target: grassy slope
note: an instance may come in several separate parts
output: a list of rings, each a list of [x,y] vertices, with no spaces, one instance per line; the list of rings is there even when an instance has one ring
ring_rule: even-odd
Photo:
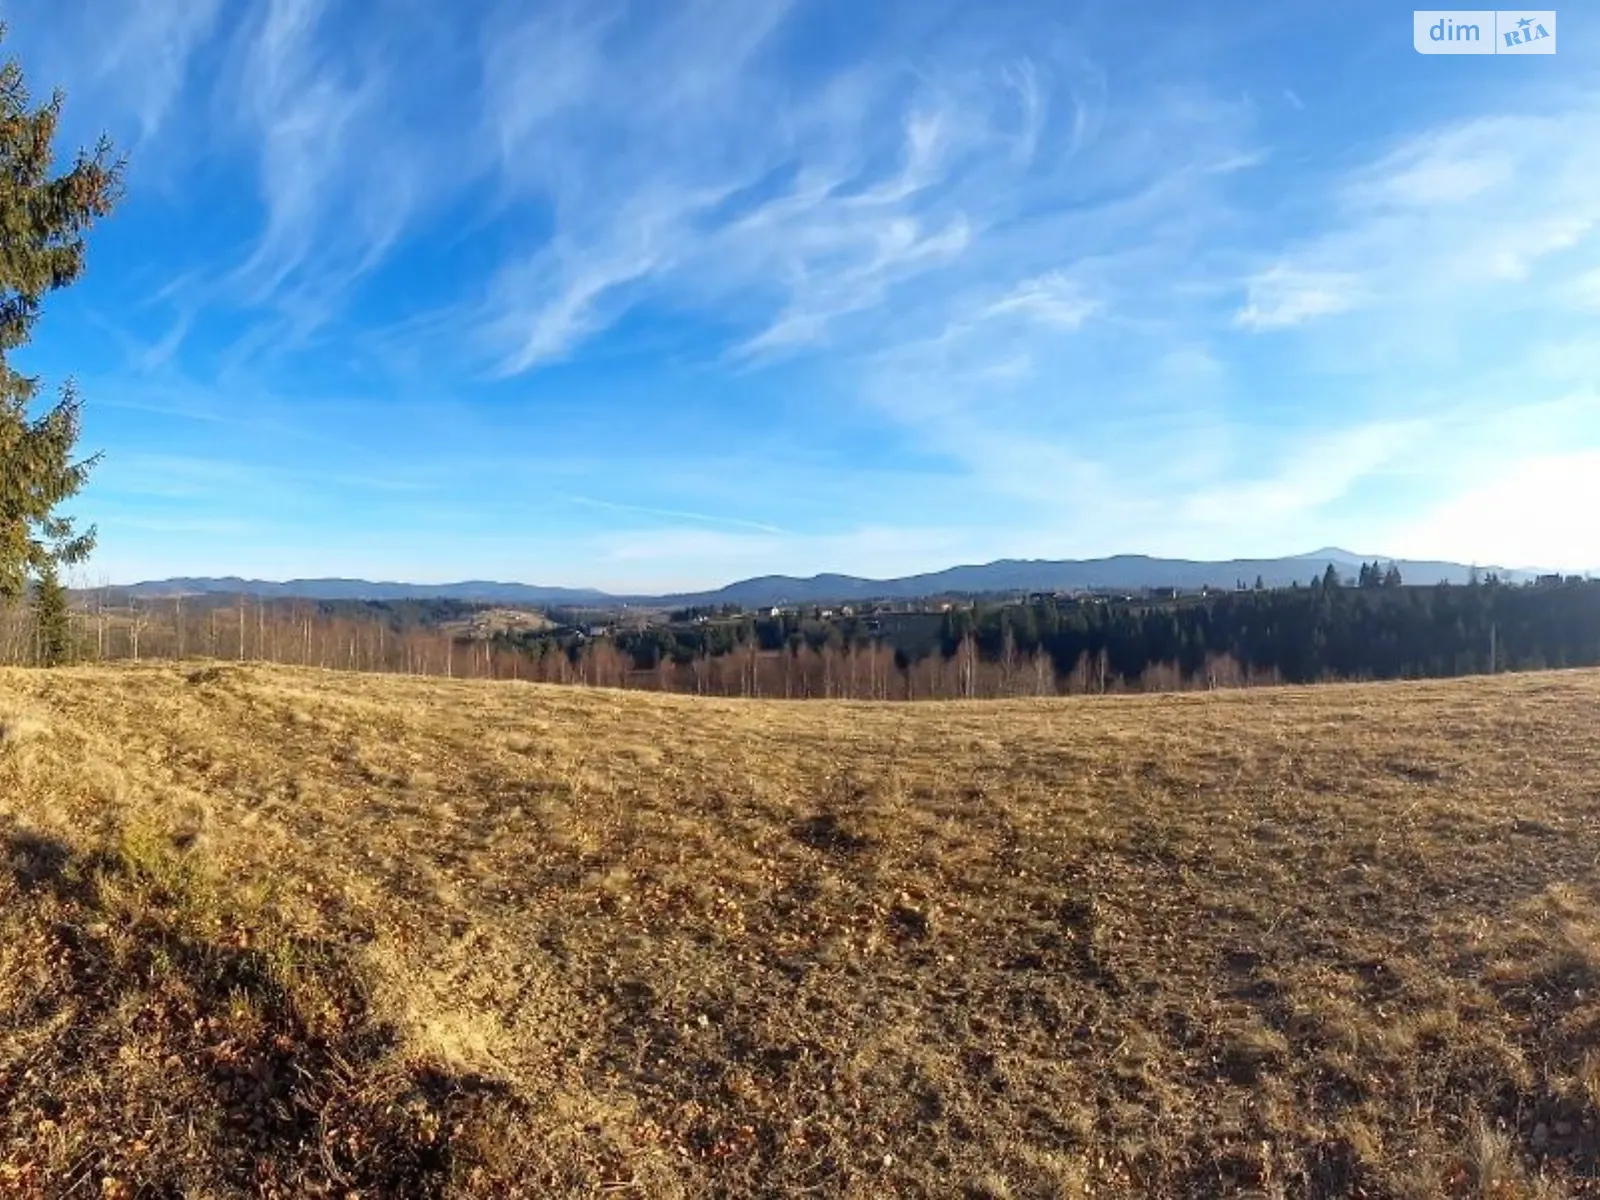
[[[1034,1195],[1572,1195],[1600,1161],[1600,673],[1568,673],[1440,683],[1121,699],[898,706],[748,702],[254,668],[142,667],[0,674],[0,930],[0,1195],[365,1195],[753,1194],[1030,1196]]]

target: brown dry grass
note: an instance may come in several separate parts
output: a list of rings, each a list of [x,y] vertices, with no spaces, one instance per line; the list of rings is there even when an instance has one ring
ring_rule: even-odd
[[[1580,1194],[1600,1167],[1600,673],[1563,673],[1452,682],[1160,697],[907,706],[736,701],[257,668],[191,666],[0,672],[0,1113],[0,1195],[775,1195],[1041,1197],[1223,1194],[1530,1197]]]

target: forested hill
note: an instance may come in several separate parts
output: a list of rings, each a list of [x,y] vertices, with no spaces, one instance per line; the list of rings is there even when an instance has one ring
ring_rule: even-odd
[[[1489,671],[1600,665],[1600,581],[1573,580],[1514,586],[1493,579],[1477,585],[1399,586],[1395,576],[1373,571],[1365,586],[1323,585],[1240,591],[1167,600],[1044,599],[1028,604],[956,606],[941,616],[819,619],[802,611],[684,628],[656,627],[617,635],[616,645],[638,669],[686,665],[748,652],[841,659],[873,647],[892,650],[895,670],[922,678],[921,695],[935,689],[975,695],[1123,687],[1158,690],[1253,680],[1294,682],[1441,677]],[[547,636],[522,639],[526,650],[557,650]]]

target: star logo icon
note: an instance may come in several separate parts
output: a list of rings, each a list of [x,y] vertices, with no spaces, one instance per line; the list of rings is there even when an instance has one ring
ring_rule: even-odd
[[[1526,31],[1527,27],[1533,23],[1532,19],[1525,17],[1518,21],[1518,25],[1522,30]]]

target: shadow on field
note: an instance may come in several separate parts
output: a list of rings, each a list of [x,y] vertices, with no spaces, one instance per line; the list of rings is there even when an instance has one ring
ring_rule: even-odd
[[[84,1194],[119,1197],[206,1194],[439,1196],[458,1169],[451,1137],[499,1096],[493,1084],[398,1064],[392,1032],[370,1018],[358,975],[336,947],[312,941],[265,941],[249,926],[210,906],[183,872],[140,855],[81,853],[51,836],[0,828],[0,1017],[0,1193],[9,1196]]]
[[[816,851],[844,856],[854,855],[869,849],[873,844],[871,838],[854,830],[836,813],[824,811],[797,822],[792,827],[793,837],[802,844]]]
[[[69,848],[58,840],[23,831],[8,836],[3,843],[18,887],[25,894],[45,887],[61,893],[74,889],[76,885],[68,879],[66,869],[72,857]]]

